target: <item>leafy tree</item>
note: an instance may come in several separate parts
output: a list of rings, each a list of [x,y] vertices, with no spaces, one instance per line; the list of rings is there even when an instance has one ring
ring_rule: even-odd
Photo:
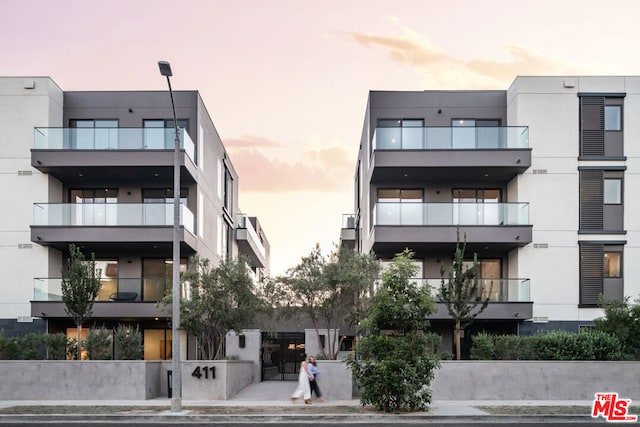
[[[62,333],[56,333],[54,334],[48,334],[44,336],[44,343],[46,348],[47,356],[47,360],[65,360],[67,353],[67,348],[69,344],[66,334]]]
[[[103,327],[97,328],[91,329],[84,343],[84,347],[88,354],[90,360],[108,360],[112,359],[113,347],[113,331]]]
[[[349,358],[346,363],[351,367],[356,383],[362,387],[361,405],[372,404],[376,409],[386,412],[401,410],[424,410],[431,400],[431,392],[429,386],[434,377],[435,369],[439,367],[439,359],[430,349],[433,345],[433,338],[427,331],[429,324],[427,316],[436,310],[428,286],[420,286],[410,280],[416,274],[416,268],[411,261],[413,254],[406,250],[395,258],[388,269],[382,273],[382,286],[375,295],[371,310],[365,322],[372,332],[358,343],[356,349],[360,359]]]
[[[63,277],[61,286],[62,290],[62,299],[65,305],[65,312],[74,322],[77,328],[77,342],[81,343],[81,331],[83,323],[91,317],[94,301],[97,296],[101,286],[99,278],[101,274],[101,270],[95,268],[95,257],[93,252],[88,262],[80,249],[71,243],[70,248],[70,255],[66,267],[63,271]],[[77,345],[77,360],[81,360],[81,345]]]
[[[302,315],[310,319],[318,338],[322,359],[337,359],[344,336],[335,332],[323,347],[320,342],[320,328],[326,328],[329,332],[343,328],[351,329],[356,325],[367,310],[367,305],[379,272],[379,263],[373,255],[359,253],[349,249],[342,249],[335,251],[326,259],[322,254],[320,248],[317,244],[309,255],[302,258],[300,264],[288,270],[286,275],[275,279],[267,284],[266,291],[280,311],[282,317],[289,318],[298,315]]]
[[[123,325],[119,325],[116,329],[114,338],[116,342],[117,356],[117,360],[139,360],[143,359],[144,351],[142,344],[142,334],[137,326],[133,327]]]
[[[441,276],[440,299],[445,305],[449,314],[454,321],[454,338],[456,350],[456,359],[461,360],[461,331],[473,321],[488,305],[491,291],[486,297],[482,297],[482,289],[479,285],[477,254],[474,254],[472,267],[465,269],[464,256],[466,249],[466,234],[463,244],[460,246],[459,232],[458,228],[455,254],[452,264],[448,272],[444,265],[441,265]],[[447,273],[448,279],[444,280]]]
[[[247,327],[264,307],[263,302],[247,271],[245,259],[222,261],[218,267],[213,267],[209,260],[196,257],[190,258],[189,267],[184,275],[184,279],[188,284],[190,291],[190,297],[181,302],[181,327],[188,333],[201,338],[203,357],[212,360],[224,357],[224,342],[226,335],[229,331],[234,330],[239,333],[242,328]]]
[[[640,298],[637,298],[633,304],[628,296],[621,300],[608,300],[601,297],[600,304],[604,311],[604,316],[594,320],[594,326],[595,330],[605,332],[615,336],[619,339],[623,346],[624,352],[631,358],[636,360],[640,358]]]

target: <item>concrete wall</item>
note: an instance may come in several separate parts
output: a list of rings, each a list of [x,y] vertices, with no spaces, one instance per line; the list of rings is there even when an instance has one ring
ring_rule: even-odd
[[[261,363],[260,363],[262,339],[262,334],[260,330],[256,329],[252,329],[250,330],[243,330],[242,334],[245,338],[245,344],[244,348],[240,348],[239,343],[240,339],[237,333],[234,331],[229,332],[226,337],[226,353],[229,358],[233,357],[237,357],[238,360],[249,361],[253,362],[253,382],[258,383],[261,381]]]
[[[159,394],[159,384],[158,377],[161,362],[125,361],[2,361],[0,365],[0,377],[2,381],[0,388],[0,400],[5,399],[19,400],[23,399],[36,400],[83,400],[88,399],[141,400],[153,398]]]
[[[228,400],[245,387],[253,382],[253,364],[249,361],[217,360],[215,361],[204,360],[184,362],[181,364],[182,370],[183,399],[188,400]],[[201,377],[199,378],[191,374],[199,367],[200,369]],[[215,379],[211,373],[211,368],[215,368]],[[208,372],[203,368],[209,368]]]
[[[331,400],[347,400],[352,399],[353,394],[352,385],[352,375],[346,364],[341,361],[329,360],[317,360],[317,367],[320,372],[317,379],[319,388],[325,398]]]
[[[592,362],[588,361],[566,362],[542,361],[443,361],[441,369],[437,371],[432,386],[433,400],[592,400],[596,392],[618,392],[621,396],[635,400],[640,399],[640,362]]]

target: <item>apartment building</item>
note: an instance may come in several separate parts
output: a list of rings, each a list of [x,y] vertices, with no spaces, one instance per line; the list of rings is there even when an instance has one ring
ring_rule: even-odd
[[[70,243],[79,246],[86,255],[94,252],[102,286],[94,306],[91,323],[111,327],[121,324],[139,327],[143,334],[145,359],[170,359],[171,341],[170,312],[157,303],[171,289],[172,267],[174,123],[170,97],[168,91],[64,91],[49,77],[0,77],[0,180],[4,195],[0,212],[0,269],[3,279],[0,283],[0,328],[7,334],[20,334],[32,329],[75,335],[75,326],[66,315],[61,298],[61,270],[68,256]],[[248,257],[251,274],[258,280],[269,271],[269,244],[257,218],[245,215],[239,210],[238,177],[198,91],[173,91],[180,136],[180,246],[181,270],[185,270],[188,257],[197,254],[214,262],[242,254]],[[194,357],[195,342],[184,338],[186,357]]]
[[[491,302],[470,330],[531,334],[549,330],[579,331],[603,313],[597,306],[600,293],[609,298],[637,297],[640,293],[640,282],[634,279],[640,272],[640,202],[633,196],[640,191],[640,120],[640,77],[565,77],[517,77],[507,90],[394,92],[371,91],[368,98],[355,175],[355,212],[343,219],[342,244],[363,252],[373,252],[385,262],[407,247],[414,252],[420,278],[436,288],[440,285],[440,265],[450,265],[455,249],[457,228],[468,243],[466,255],[470,263],[474,253],[478,256],[481,285]],[[450,341],[452,327],[444,305],[440,303],[431,324],[445,336],[445,347]]]

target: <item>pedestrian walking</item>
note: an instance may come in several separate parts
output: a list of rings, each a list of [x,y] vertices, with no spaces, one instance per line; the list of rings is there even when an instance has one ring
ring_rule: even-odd
[[[316,397],[317,397],[318,401],[323,401],[322,394],[319,387],[317,379],[320,373],[317,367],[317,361],[314,356],[309,356],[309,360],[308,365],[309,371],[313,377],[313,380],[310,379],[309,381],[311,392],[311,394],[315,393]]]
[[[297,386],[291,398],[292,403],[295,403],[296,400],[301,397],[304,399],[305,404],[311,404],[311,393],[310,382],[313,381],[313,375],[309,371],[309,365],[308,360],[306,354],[303,354],[303,359],[300,365],[299,375],[298,380]]]

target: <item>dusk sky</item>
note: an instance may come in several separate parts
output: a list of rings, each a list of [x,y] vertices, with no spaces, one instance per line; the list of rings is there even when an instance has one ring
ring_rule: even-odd
[[[640,1],[540,0],[535,1],[499,0],[445,2],[426,0],[330,0],[314,1],[292,0],[178,0],[0,0],[0,76],[49,76],[64,90],[166,90],[166,80],[158,74],[157,60],[168,60],[173,68],[172,89],[199,91],[239,175],[241,211],[259,218],[271,244],[271,274],[279,274],[298,263],[318,242],[327,254],[338,241],[342,214],[353,212],[353,179],[368,90],[506,89],[517,75],[595,74],[640,75]]]

